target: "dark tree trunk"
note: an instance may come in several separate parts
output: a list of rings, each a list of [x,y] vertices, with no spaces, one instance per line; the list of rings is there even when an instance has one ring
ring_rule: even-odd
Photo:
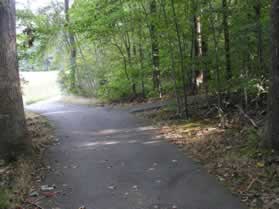
[[[216,27],[214,23],[215,23],[213,16],[211,16],[209,20],[209,22],[213,37],[214,48],[214,52],[215,62],[214,61],[216,79],[217,85],[218,103],[219,115],[222,115],[222,94],[221,81],[221,77],[219,57],[219,49],[217,36]],[[210,10],[213,10],[212,3],[211,1],[208,2]]]
[[[202,37],[202,48],[203,64],[203,69],[204,67],[203,74],[203,80],[205,92],[208,97],[209,85],[208,83],[210,76],[208,68],[208,64],[206,60],[205,62],[207,55],[208,57],[208,43],[206,39],[206,37]]]
[[[77,72],[76,62],[77,52],[75,40],[74,34],[69,30],[69,26],[68,29],[68,41],[70,49],[70,69],[71,75],[70,73],[71,79],[70,88],[73,92],[74,91],[76,90]],[[65,6],[65,11],[66,21],[68,26],[70,25],[69,8],[69,0],[65,0],[64,2]]]
[[[256,73],[260,74],[263,72],[264,68],[264,64],[263,49],[263,35],[261,19],[262,13],[262,5],[261,0],[255,0],[255,4],[254,8],[255,10],[255,14],[257,29],[256,27],[257,39],[257,49],[259,68],[259,72]]]
[[[144,57],[143,40],[143,29],[142,25],[143,23],[141,18],[139,19],[140,21],[138,34],[139,38],[138,47],[138,51],[140,66],[140,71],[141,87],[141,93],[143,98],[145,98],[146,94],[145,96],[145,76],[144,61]]]
[[[126,40],[125,45],[127,56],[127,61],[129,69],[132,69],[132,60],[131,45],[129,36],[127,33],[127,42]],[[137,95],[136,84],[133,78],[133,76],[130,76],[131,87],[134,99]]]
[[[159,47],[159,43],[158,38],[157,29],[155,21],[157,13],[157,7],[156,0],[152,0],[150,4],[150,10],[152,21],[151,20],[150,30],[152,53],[152,58],[153,76],[153,86],[155,90],[159,91],[159,92],[161,96],[161,92],[160,73],[160,66]]]
[[[223,14],[223,20],[224,38],[224,46],[225,50],[226,66],[226,78],[227,80],[231,80],[232,76],[231,59],[231,55],[230,50],[231,52],[230,45],[230,34],[228,20],[228,9],[227,0],[222,0]]]
[[[27,143],[25,119],[22,97],[20,89],[19,75],[17,63],[16,43],[15,8],[15,0],[1,0],[0,3],[0,102],[0,158],[14,158],[18,156],[18,154],[23,152],[23,149]]]
[[[186,119],[187,118],[189,117],[188,104],[187,90],[186,81],[185,63],[184,58],[184,53],[181,38],[180,29],[178,23],[178,21],[174,4],[174,0],[171,0],[171,5],[172,11],[174,18],[174,22],[178,44],[180,60],[180,69],[182,77],[183,88],[184,104],[184,108],[183,113]]]
[[[140,45],[139,48],[139,52],[140,66],[141,82],[142,97],[145,98],[145,89],[144,76],[145,78],[144,69],[144,53],[141,43],[138,45]]]
[[[269,100],[269,115],[268,128],[267,139],[270,145],[275,149],[279,150],[279,130],[278,126],[279,122],[279,90],[278,92],[279,86],[279,0],[273,0],[272,7],[271,17],[272,23],[271,22],[272,50],[272,61],[271,78],[271,82]]]

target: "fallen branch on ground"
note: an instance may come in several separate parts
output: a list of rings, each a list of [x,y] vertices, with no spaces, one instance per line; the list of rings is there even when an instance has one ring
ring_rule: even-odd
[[[242,108],[238,105],[235,105],[238,109],[241,114],[251,123],[254,128],[258,129],[259,128],[255,121],[247,114],[246,114]]]

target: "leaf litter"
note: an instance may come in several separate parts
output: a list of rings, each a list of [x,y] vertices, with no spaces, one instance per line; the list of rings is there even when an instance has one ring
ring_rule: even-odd
[[[57,143],[52,134],[53,130],[51,126],[48,122],[46,118],[37,114],[29,112],[26,112],[26,122],[30,138],[31,138],[34,154],[31,159],[29,158],[20,158],[17,162],[8,164],[7,165],[4,161],[0,160],[0,190],[5,190],[7,193],[7,200],[8,204],[3,208],[33,209],[35,208],[40,209],[41,207],[30,199],[40,199],[41,194],[35,189],[43,181],[44,177],[44,173],[49,169],[42,160],[42,156],[44,152],[48,147],[50,145],[56,142]]]

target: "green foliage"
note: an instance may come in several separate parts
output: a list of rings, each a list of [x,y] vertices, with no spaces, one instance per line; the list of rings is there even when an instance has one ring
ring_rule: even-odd
[[[58,66],[54,67],[53,59],[64,49],[66,44],[63,38],[63,34],[64,18],[62,14],[63,10],[63,5],[56,3],[52,3],[51,5],[41,9],[38,14],[34,13],[30,10],[26,9],[22,10],[17,10],[17,30],[19,31],[17,35],[17,43],[18,47],[19,61],[20,69],[24,71],[40,71],[57,70]]]
[[[262,1],[258,14],[256,1],[251,0],[239,1],[227,1],[227,7],[223,8],[222,1],[188,0],[183,1],[173,0],[124,0],[120,1],[100,0],[76,0],[69,12],[69,22],[65,21],[62,5],[53,5],[44,9],[38,14],[34,14],[29,11],[22,11],[17,15],[21,18],[21,26],[34,28],[35,44],[29,49],[21,49],[23,60],[38,60],[38,53],[42,55],[40,63],[48,57],[52,57],[49,68],[62,68],[60,81],[65,91],[73,93],[110,99],[128,98],[137,96],[154,97],[164,94],[180,96],[207,92],[213,94],[231,92],[247,92],[248,94],[259,95],[266,92],[268,84],[267,73],[270,65],[269,40],[269,16],[270,2]],[[76,77],[73,79],[72,72],[73,67],[68,60],[72,46],[68,45],[65,33],[74,33],[76,53]],[[224,16],[226,17],[229,34],[229,51],[226,47]],[[160,89],[154,88],[154,74],[159,70]],[[154,47],[159,49],[159,63],[154,63]],[[204,74],[198,92],[194,88],[201,74]],[[20,34],[18,39],[20,43],[24,43],[28,37],[24,34]],[[227,68],[229,64],[232,71],[232,77],[227,78]],[[156,9],[150,9],[155,2]],[[201,46],[202,54],[197,50]],[[231,56],[228,62],[227,52]],[[76,83],[73,89],[72,82]]]

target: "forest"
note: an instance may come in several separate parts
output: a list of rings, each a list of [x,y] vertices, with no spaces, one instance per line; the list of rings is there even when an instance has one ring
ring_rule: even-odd
[[[10,162],[17,159],[20,153],[30,153],[30,139],[27,126],[35,124],[25,119],[20,82],[25,83],[17,72],[59,71],[58,82],[64,94],[96,99],[100,103],[96,106],[141,105],[147,109],[134,111],[141,117],[148,118],[162,128],[164,136],[180,147],[185,147],[221,181],[229,185],[234,193],[240,194],[242,201],[252,209],[272,209],[278,207],[278,186],[279,116],[279,0],[112,0],[79,0],[49,1],[49,4],[35,11],[27,7],[15,9],[15,0],[0,0],[0,97],[1,101],[0,106],[0,169],[2,158]],[[199,138],[199,142],[187,142],[180,140],[186,135],[192,139]],[[75,112],[69,109],[65,104],[65,112]],[[201,136],[209,140],[200,143]],[[65,113],[60,109],[53,113]],[[109,186],[110,191],[118,186]],[[0,209],[1,207],[1,185],[0,187]],[[111,121],[116,120],[112,114]]]
[[[270,1],[251,0],[239,1],[232,0],[204,1],[194,1],[190,0],[180,1],[142,1],[95,1],[76,0],[70,10],[66,9],[66,18],[63,13],[64,5],[57,3],[43,9],[38,15],[26,10],[20,10],[17,15],[22,32],[18,38],[22,70],[26,70],[47,64],[47,69],[64,69],[61,73],[61,83],[66,91],[84,95],[101,97],[111,100],[133,100],[138,98],[161,97],[165,95],[176,97],[178,113],[187,115],[187,96],[199,94],[210,95],[217,95],[221,107],[232,94],[238,94],[244,106],[259,101],[266,97],[269,77],[270,59]]]
[[[115,102],[122,102],[145,101],[151,98],[172,98],[175,102],[176,116],[188,119],[192,116],[188,100],[192,100],[193,96],[199,95],[208,108],[214,108],[223,122],[226,113],[237,107],[243,112],[253,109],[262,115],[266,115],[267,101],[270,81],[271,57],[271,22],[270,18],[271,2],[266,0],[247,0],[243,1],[231,0],[196,0],[187,0],[183,1],[171,0],[144,0],[98,1],[76,0],[69,8],[69,2],[55,2],[35,13],[28,9],[22,9],[17,12],[18,26],[22,31],[18,35],[18,42],[20,65],[21,71],[36,70],[60,70],[59,81],[64,91],[68,93],[90,97],[95,97],[104,101]]]

